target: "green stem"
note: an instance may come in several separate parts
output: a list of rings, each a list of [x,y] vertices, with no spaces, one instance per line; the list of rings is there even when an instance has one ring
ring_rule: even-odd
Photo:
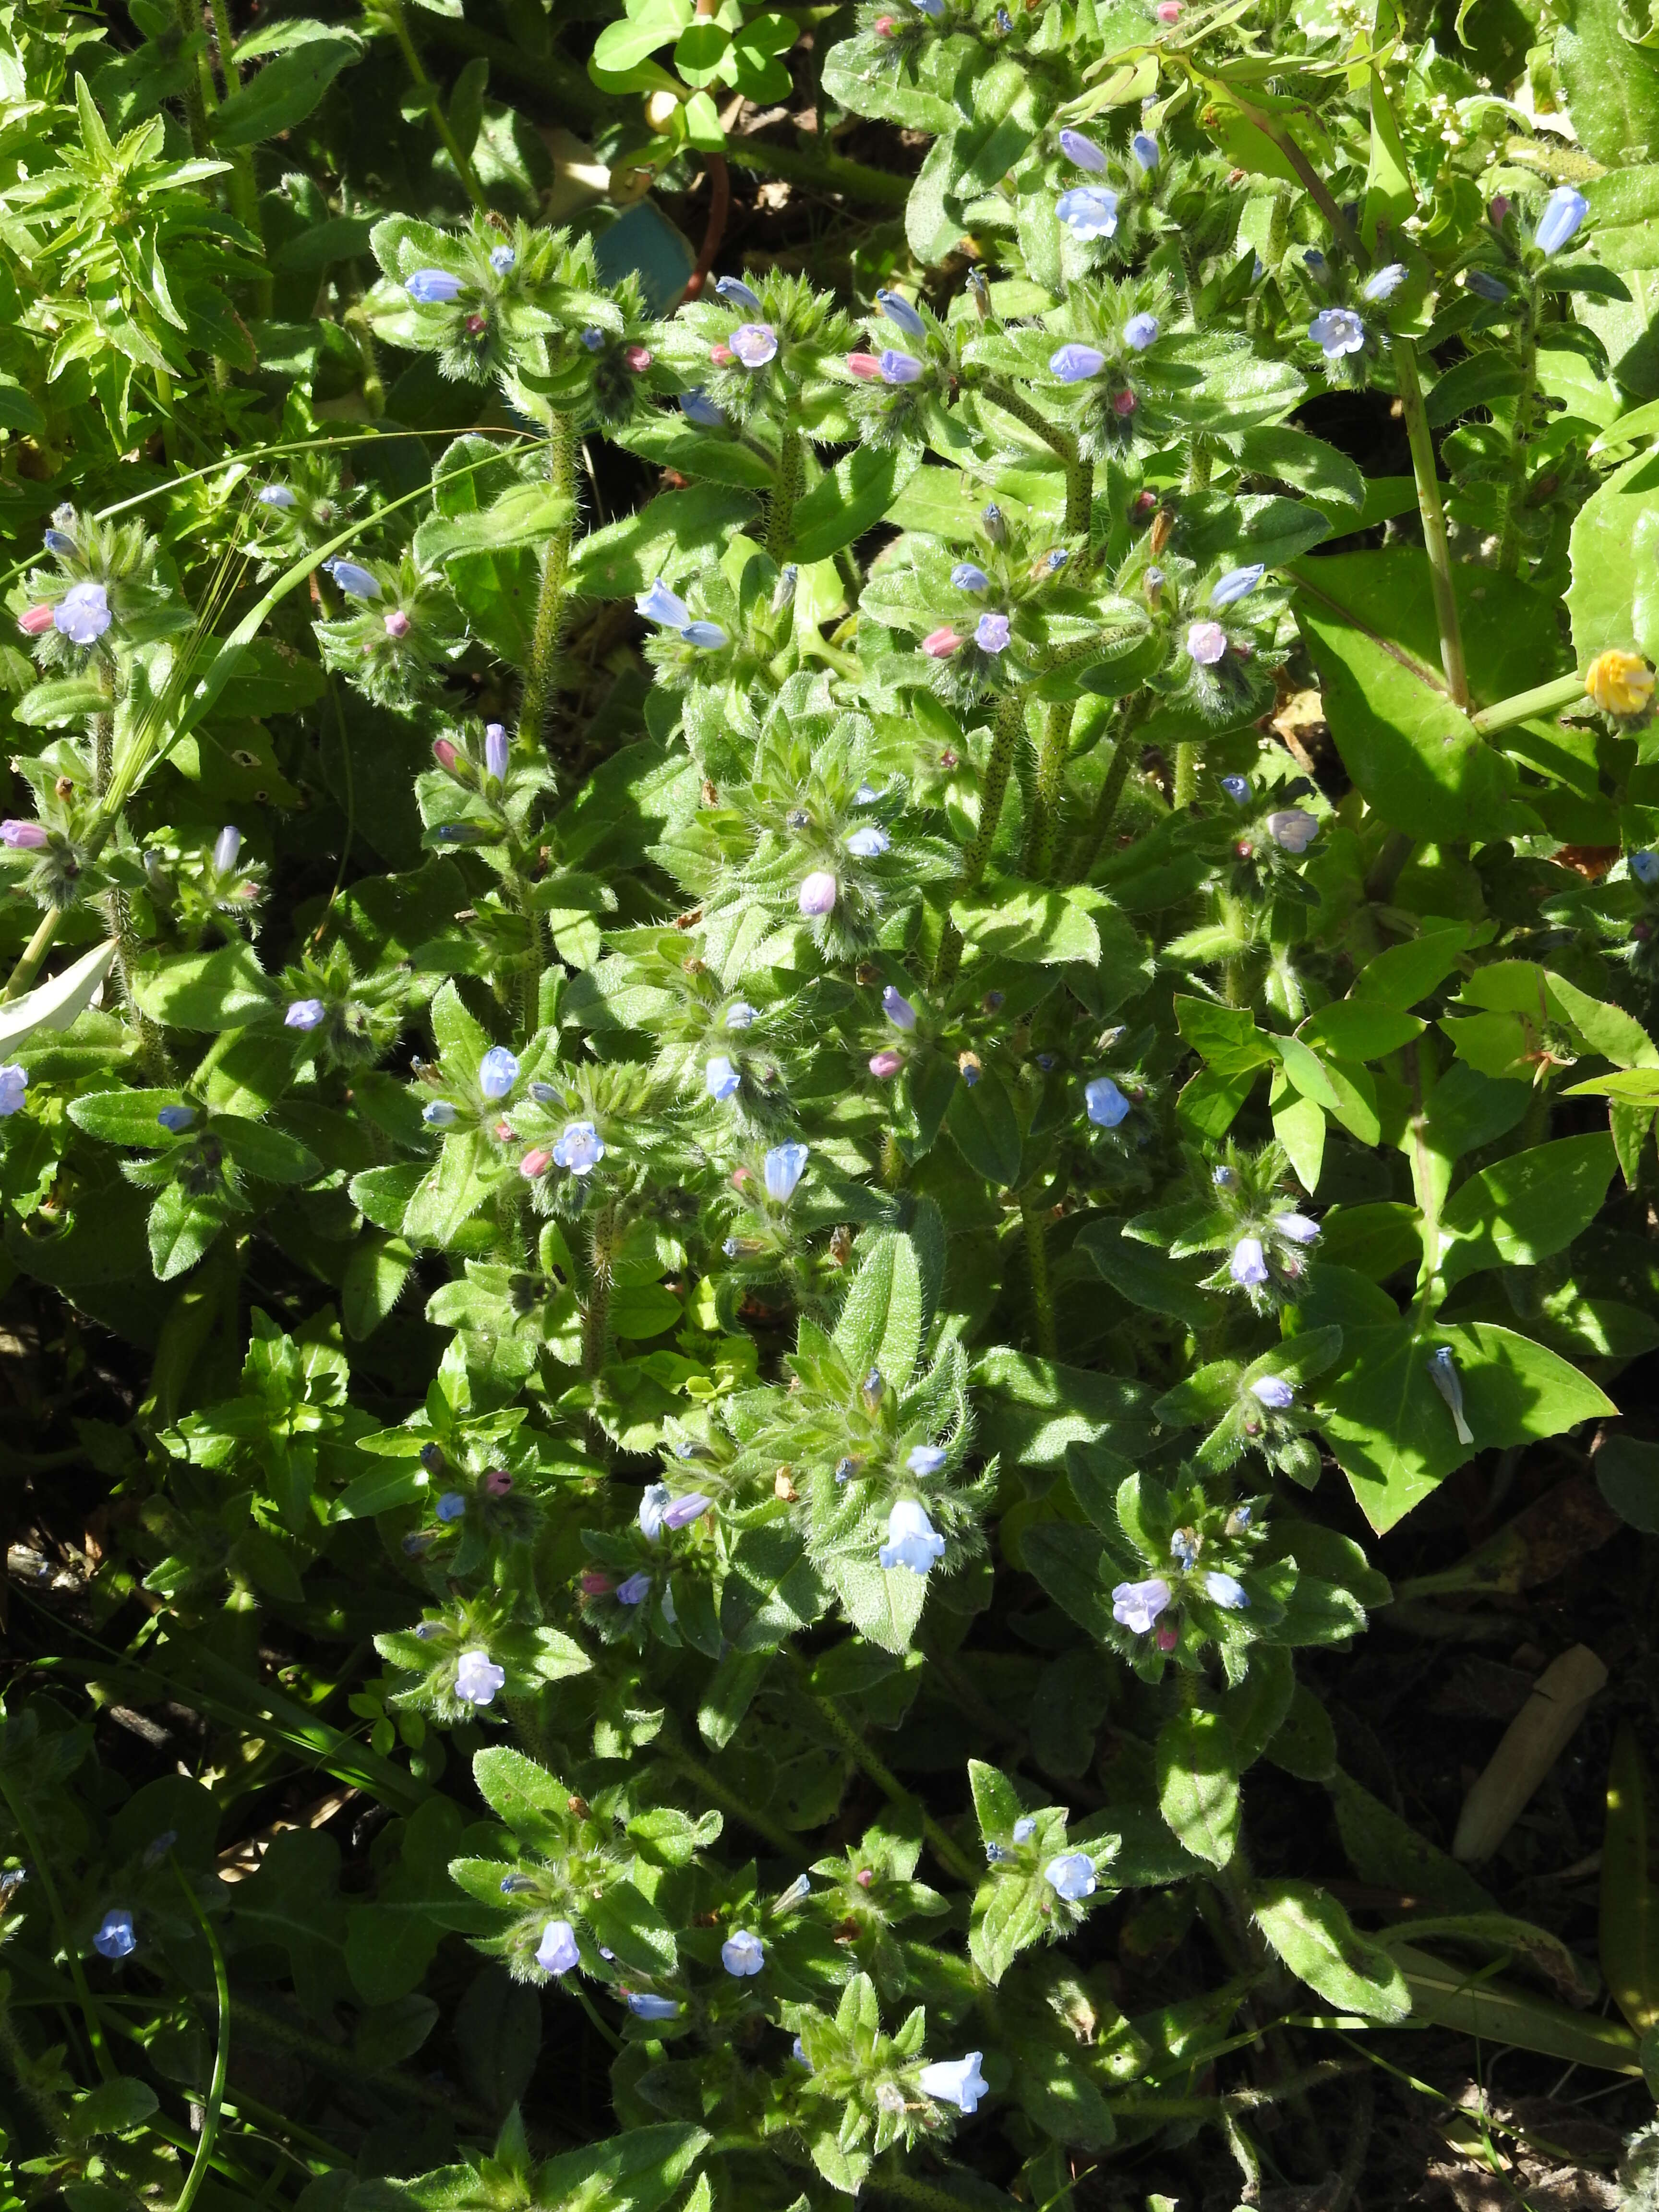
[[[726,1787],[702,1760],[678,1745],[663,1743],[660,1739],[653,1749],[693,1782],[730,1815],[767,1842],[789,1863],[799,1866],[805,1863],[806,1854],[800,1839],[756,1810],[733,1791]]]
[[[384,12],[398,41],[412,82],[428,112],[428,116],[476,211],[487,213],[487,203],[469,161],[456,139],[433,82],[425,70],[407,26],[402,0],[385,0]]]
[[[563,629],[567,592],[575,522],[574,477],[578,438],[574,416],[561,412],[553,416],[549,459],[549,482],[569,501],[569,512],[549,541],[544,556],[529,666],[526,672],[516,737],[518,750],[527,757],[539,757],[544,746],[546,718],[554,694]]]
[[[4,1762],[0,1760],[0,1796],[3,1796],[27,1853],[31,1878],[40,1881],[58,1945],[67,1963],[98,2071],[106,2082],[119,2078],[119,2072],[107,2047],[97,2008],[84,1974],[80,1957],[71,1940],[50,1863],[26,1810],[8,1777]]]
[[[850,1758],[865,1771],[892,1804],[908,1808],[920,1805],[914,1793],[907,1791],[831,1698],[822,1696],[811,1686],[810,1672],[804,1662],[792,1653],[788,1657],[805,1692]],[[978,1888],[980,1872],[924,1807],[920,1813],[923,1834],[940,1863],[971,1888]]]
[[[1176,811],[1189,808],[1194,803],[1196,794],[1198,757],[1197,740],[1180,740],[1176,746],[1172,793],[1172,808]]]
[[[583,1373],[589,1380],[596,1378],[603,1370],[608,1341],[612,1279],[612,1243],[617,1229],[615,1203],[605,1206],[596,1220],[592,1234],[592,1261],[589,1290],[582,1320]]]
[[[198,57],[197,66],[186,74],[182,93],[192,151],[198,159],[208,158],[211,151],[208,131],[208,106],[203,82],[208,73],[205,54]],[[179,29],[187,42],[200,36],[201,27],[198,11],[191,0],[174,0],[174,13]]]
[[[251,149],[242,147],[231,153],[230,195],[232,211],[257,240],[262,238],[257,183]],[[234,35],[227,0],[210,0],[221,70],[228,98],[241,87],[242,74],[234,58]],[[262,318],[270,316],[273,283],[268,274],[260,276],[254,286],[256,313]]]
[[[61,909],[52,908],[46,910],[12,971],[3,994],[4,1001],[11,1001],[22,995],[33,982],[40,965],[54,940],[63,917]]]
[[[1062,428],[1052,423],[1012,388],[995,379],[985,379],[976,387],[981,395],[1025,427],[1062,460],[1066,469],[1066,528],[1069,533],[1087,528],[1091,496],[1092,466],[1079,457],[1076,439]],[[1073,520],[1074,504],[1081,506],[1081,521]]]
[[[363,397],[372,419],[379,420],[386,411],[386,394],[373,331],[364,304],[356,264],[350,264],[351,299],[341,310],[340,323],[353,343],[359,357]]]
[[[1052,865],[1066,769],[1069,757],[1069,739],[1075,712],[1075,702],[1052,702],[1048,710],[1040,748],[1032,815],[1023,864],[1025,874],[1033,880],[1044,881]]]
[[[1586,694],[1583,677],[1573,673],[1476,712],[1470,718],[1474,728],[1487,735],[1533,718],[1552,718],[1560,710],[1577,703]]]
[[[191,2165],[172,2212],[189,2212],[205,2179],[214,2154],[227,2081],[230,2038],[230,2000],[228,1975],[223,1953],[197,1894],[174,1857],[173,1867],[207,1942],[212,1959],[218,2014],[218,2038],[214,2068],[205,2103],[200,2136]]]
[[[1443,667],[1453,703],[1467,710],[1469,697],[1460,623],[1434,451],[1424,404],[1413,341],[1396,337],[1394,346],[1396,381],[1409,441],[1440,637]]]
[[[1499,487],[1500,527],[1496,566],[1501,573],[1513,573],[1518,566],[1520,518],[1525,498],[1528,462],[1527,447],[1530,439],[1537,396],[1537,333],[1538,295],[1536,284],[1528,285],[1521,307],[1522,339],[1519,365],[1522,381],[1515,400],[1510,428],[1510,450],[1507,474]]]
[[[964,889],[976,885],[987,864],[1002,811],[1018,740],[1024,725],[1023,691],[1012,688],[1002,696],[994,728],[992,744],[981,787],[980,819],[976,833],[963,858],[962,881]],[[933,975],[933,988],[937,994],[946,988],[956,975],[963,948],[962,937],[948,911]]]
[[[1027,1250],[1036,1327],[1037,1348],[1041,1357],[1050,1360],[1056,1357],[1055,1321],[1047,1245],[1048,1215],[1034,1194],[1022,1194],[1021,1209]]]
[[[1085,880],[1110,830],[1136,750],[1133,742],[1133,732],[1150,706],[1149,694],[1133,694],[1124,705],[1114,750],[1091,817],[1080,842],[1070,873],[1072,880]]]
[[[769,501],[765,550],[775,561],[781,563],[790,544],[793,508],[800,495],[804,481],[804,450],[800,433],[787,422],[782,425],[777,482]]]

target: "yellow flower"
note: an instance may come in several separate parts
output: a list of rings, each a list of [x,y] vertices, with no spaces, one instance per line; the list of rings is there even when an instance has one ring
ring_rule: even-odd
[[[1620,715],[1633,715],[1644,712],[1652,699],[1656,678],[1642,657],[1616,648],[1602,652],[1590,663],[1583,678],[1586,690],[1594,703],[1604,711]]]

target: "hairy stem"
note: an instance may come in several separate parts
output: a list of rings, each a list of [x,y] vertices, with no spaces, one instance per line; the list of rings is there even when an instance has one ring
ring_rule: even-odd
[[[526,756],[538,756],[544,747],[545,722],[554,692],[566,610],[567,592],[575,523],[574,472],[579,440],[574,416],[561,412],[554,416],[549,459],[549,482],[570,501],[569,511],[548,543],[544,555],[529,665],[526,672],[516,736],[518,749]]]
[[[1075,702],[1055,702],[1047,710],[1040,750],[1032,813],[1023,863],[1025,875],[1037,881],[1045,880],[1053,863]]]
[[[208,105],[204,83],[211,85],[204,54],[187,73],[181,90],[192,150],[198,159],[205,159],[212,153],[208,131]],[[191,0],[174,0],[174,13],[180,31],[186,41],[198,38],[203,29],[198,9]]]
[[[786,422],[782,428],[777,483],[769,500],[765,550],[774,560],[781,563],[790,544],[794,506],[800,496],[804,478],[804,452],[800,433]]]
[[[1501,573],[1514,573],[1519,565],[1521,516],[1525,500],[1528,468],[1528,453],[1537,400],[1537,343],[1538,295],[1535,284],[1526,287],[1521,310],[1520,390],[1515,398],[1510,433],[1510,447],[1507,471],[1498,488],[1500,526],[1496,565]]]
[[[1087,878],[1110,830],[1136,750],[1133,743],[1133,732],[1148,709],[1150,696],[1143,692],[1132,695],[1125,702],[1113,753],[1090,821],[1079,844],[1069,873],[1071,880],[1079,881]]]
[[[905,1789],[832,1699],[819,1694],[811,1686],[810,1672],[804,1662],[792,1654],[791,1663],[805,1692],[850,1758],[868,1775],[893,1805],[908,1807],[919,1803],[913,1793]],[[939,1863],[971,1887],[977,1887],[980,1874],[963,1851],[924,1808],[921,1816],[923,1834]]]
[[[1080,458],[1074,435],[1048,421],[1014,390],[996,379],[987,379],[977,386],[982,396],[1028,428],[1062,460],[1066,469],[1066,528],[1069,534],[1087,529],[1092,494],[1092,465]],[[1080,520],[1073,519],[1076,509],[1080,509]]]
[[[487,211],[487,204],[471,163],[456,138],[431,78],[428,76],[408,28],[402,0],[387,0],[384,15],[392,28],[411,80],[472,206],[480,213]]]
[[[1413,341],[1401,337],[1395,340],[1394,356],[1399,395],[1409,441],[1440,637],[1443,665],[1449,694],[1456,705],[1467,709],[1469,698],[1460,623],[1435,455],[1424,404]]]
[[[1012,688],[1002,696],[994,728],[992,745],[981,787],[980,818],[975,836],[963,857],[962,883],[966,889],[977,884],[987,864],[1001,814],[1018,741],[1024,723],[1023,691]],[[941,992],[953,980],[961,959],[961,934],[948,913],[933,975],[933,990]]]
[[[1043,1358],[1053,1359],[1056,1355],[1055,1321],[1047,1245],[1048,1212],[1036,1193],[1028,1192],[1021,1197],[1021,1209],[1030,1270],[1038,1352]]]

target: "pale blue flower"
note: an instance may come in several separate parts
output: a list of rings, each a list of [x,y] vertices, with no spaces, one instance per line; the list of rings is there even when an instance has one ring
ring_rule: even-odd
[[[980,650],[993,655],[999,655],[1007,647],[1010,637],[1010,619],[1007,615],[998,612],[987,612],[980,616],[975,628],[975,641]]]
[[[665,2020],[678,2016],[683,2008],[677,2001],[649,1993],[630,1991],[625,1993],[625,2000],[631,2013],[636,2017],[647,2020]]]
[[[1262,1242],[1258,1237],[1248,1236],[1237,1242],[1229,1263],[1231,1279],[1242,1288],[1258,1287],[1268,1280],[1268,1273]]]
[[[1078,167],[1088,173],[1097,174],[1103,173],[1107,165],[1107,157],[1101,147],[1087,137],[1073,130],[1063,129],[1059,135],[1059,144],[1066,159]]]
[[[1225,631],[1219,623],[1210,621],[1200,621],[1188,625],[1185,641],[1185,648],[1189,658],[1197,665],[1207,667],[1215,665],[1224,655],[1227,642]]]
[[[1093,1863],[1085,1853],[1068,1852],[1058,1856],[1048,1863],[1043,1870],[1045,1879],[1062,1899],[1070,1903],[1079,1903],[1095,1893],[1097,1884]]]
[[[1534,244],[1546,256],[1553,256],[1574,237],[1589,211],[1588,199],[1573,186],[1564,183],[1550,194],[1534,234]]]
[[[940,1473],[946,1463],[947,1454],[945,1449],[936,1445],[924,1444],[914,1447],[908,1455],[906,1464],[908,1471],[920,1479],[927,1479]]]
[[[924,364],[915,357],[896,349],[885,349],[879,356],[878,364],[882,379],[889,384],[902,386],[915,383],[924,374]]]
[[[1249,1384],[1249,1390],[1261,1404],[1272,1410],[1281,1411],[1289,1407],[1294,1401],[1294,1390],[1291,1385],[1280,1376],[1269,1374],[1256,1378]]]
[[[1199,1544],[1194,1534],[1190,1528],[1182,1528],[1173,1531],[1170,1540],[1170,1553],[1182,1571],[1190,1571],[1195,1563],[1199,1549]]]
[[[811,2063],[805,2054],[801,2039],[798,2036],[793,2039],[792,2049],[792,2055],[796,2062],[810,2074],[814,2071]]]
[[[1158,337],[1160,328],[1158,319],[1150,313],[1139,313],[1131,317],[1125,325],[1123,331],[1124,343],[1134,352],[1146,351]]]
[[[659,577],[644,593],[635,597],[635,611],[647,619],[683,631],[691,621],[690,611],[684,601],[669,589],[662,578]]]
[[[721,410],[710,400],[701,388],[695,388],[679,395],[678,405],[687,419],[698,427],[714,429],[726,428],[726,418]]]
[[[890,840],[887,832],[878,825],[869,824],[854,830],[846,840],[846,849],[855,857],[867,860],[880,857],[890,848]]]
[[[320,1025],[326,1017],[326,1010],[324,1001],[316,998],[307,998],[290,1002],[284,1013],[284,1026],[308,1032]]]
[[[972,2114],[989,2088],[981,2072],[981,2052],[975,2051],[958,2060],[928,2064],[921,2069],[917,2081],[925,2094],[939,2101],[952,2104],[965,2114]]]
[[[884,988],[881,1002],[884,1013],[890,1023],[906,1033],[915,1030],[918,1015],[913,1003],[890,982]]]
[[[1252,787],[1249,778],[1241,775],[1227,775],[1219,779],[1220,787],[1236,804],[1243,805],[1252,797]]]
[[[1659,852],[1644,851],[1631,855],[1628,865],[1629,873],[1645,887],[1659,882]]]
[[[489,259],[492,270],[499,276],[504,276],[512,271],[516,264],[516,252],[512,246],[499,245],[489,250]]]
[[[348,598],[376,601],[382,597],[382,586],[373,573],[357,563],[337,558],[324,563],[324,567],[341,592]]]
[[[1249,1602],[1248,1593],[1236,1578],[1222,1571],[1212,1571],[1203,1576],[1204,1588],[1212,1602],[1226,1610],[1241,1610],[1248,1608]]]
[[[1315,315],[1309,325],[1309,337],[1320,345],[1328,362],[1362,350],[1365,343],[1365,327],[1358,316],[1348,308],[1328,307]]]
[[[427,1127],[440,1129],[446,1129],[454,1126],[458,1117],[457,1109],[452,1102],[443,1099],[436,1099],[428,1103],[422,1110],[422,1120]]]
[[[574,1968],[579,1963],[579,1952],[574,1929],[568,1920],[553,1919],[545,1923],[535,1956],[536,1964],[550,1975],[562,1976]]]
[[[1511,297],[1510,287],[1493,273],[1480,268],[1471,268],[1466,272],[1465,282],[1468,289],[1492,304],[1502,304]]]
[[[455,1694],[459,1699],[481,1708],[490,1705],[506,1680],[505,1670],[491,1661],[486,1650],[477,1649],[462,1653],[456,1668]]]
[[[157,1122],[170,1133],[179,1134],[189,1129],[196,1120],[196,1112],[192,1107],[181,1103],[165,1106],[156,1114]]]
[[[659,1482],[649,1485],[642,1493],[637,1514],[637,1523],[641,1532],[650,1542],[658,1541],[665,1526],[667,1509],[672,1501],[672,1493],[665,1483]]]
[[[1012,1826],[1012,1840],[1017,1844],[1021,1844],[1030,1840],[1036,1833],[1037,1824],[1035,1817],[1028,1814],[1020,1816]]]
[[[876,302],[884,315],[909,336],[919,338],[927,337],[927,326],[922,318],[913,306],[895,290],[879,288],[875,295]]]
[[[1105,355],[1095,347],[1071,342],[1054,350],[1048,362],[1049,370],[1061,383],[1071,384],[1090,380],[1099,375],[1106,365]]]
[[[1320,824],[1317,817],[1304,809],[1293,808],[1273,811],[1267,817],[1267,825],[1270,834],[1281,848],[1294,854],[1301,854],[1318,834]]]
[[[705,1073],[706,1086],[708,1095],[718,1103],[723,1103],[731,1098],[741,1086],[741,1078],[730,1059],[724,1055],[715,1055],[707,1060]]]
[[[1302,258],[1310,276],[1322,284],[1328,275],[1328,263],[1323,252],[1316,247],[1304,250]]]
[[[605,333],[598,326],[591,325],[583,329],[579,335],[579,342],[586,350],[595,354],[603,349],[605,343]]]
[[[27,1072],[19,1063],[0,1066],[0,1118],[7,1118],[17,1113],[23,1106],[28,1082]]]
[[[1131,1111],[1131,1103],[1110,1078],[1100,1076],[1085,1085],[1085,1109],[1089,1121],[1097,1127],[1111,1129],[1118,1127]]]
[[[764,1948],[760,1937],[750,1930],[738,1929],[722,1943],[720,1953],[722,1965],[728,1974],[739,1978],[759,1975],[764,1965]]]
[[[1131,150],[1134,158],[1142,169],[1149,173],[1156,169],[1160,157],[1160,151],[1157,139],[1146,131],[1136,131],[1131,140]]]
[[[1388,300],[1406,280],[1408,273],[1406,264],[1395,261],[1374,272],[1362,288],[1362,295],[1368,302],[1379,302]]]
[[[296,504],[296,494],[287,485],[267,485],[260,489],[256,496],[258,504],[277,509],[289,509]]]
[[[951,582],[957,589],[975,593],[982,592],[990,589],[990,580],[988,574],[974,562],[963,562],[957,564],[951,571]]]
[[[464,288],[463,280],[458,276],[447,270],[428,268],[417,270],[405,281],[405,290],[419,304],[449,304],[456,299]]]
[[[793,1141],[774,1148],[766,1154],[763,1164],[764,1184],[768,1197],[776,1203],[787,1203],[793,1195],[805,1170],[810,1150],[803,1142]]]
[[[1058,220],[1082,242],[1113,236],[1117,227],[1118,197],[1115,192],[1103,186],[1075,187],[1060,197],[1055,205]]]
[[[1170,1606],[1172,1593],[1169,1583],[1159,1576],[1136,1582],[1124,1582],[1115,1586],[1112,1592],[1113,1616],[1115,1621],[1138,1633],[1148,1633],[1160,1614]]]
[[[884,1570],[904,1569],[925,1576],[945,1550],[945,1539],[934,1529],[924,1507],[917,1501],[902,1498],[895,1503],[889,1515],[888,1540],[878,1550],[878,1562]]]
[[[436,1503],[435,1514],[440,1522],[448,1525],[464,1517],[466,1509],[466,1499],[463,1493],[451,1491],[441,1495]]]
[[[480,1091],[484,1099],[495,1102],[503,1099],[510,1093],[520,1076],[520,1063],[516,1055],[507,1048],[498,1046],[489,1048],[479,1063],[477,1080]]]
[[[721,626],[711,621],[697,620],[688,623],[679,633],[683,641],[698,650],[716,651],[723,649],[729,642],[728,635]]]
[[[762,368],[775,358],[778,349],[776,331],[767,323],[753,323],[741,325],[732,332],[726,342],[732,352],[744,367],[752,369]]]
[[[616,1593],[618,1602],[626,1607],[636,1607],[643,1601],[649,1593],[651,1586],[651,1579],[648,1574],[641,1571],[629,1577],[619,1585]]]
[[[71,586],[53,611],[53,626],[77,647],[87,647],[94,644],[110,627],[112,617],[104,585],[93,581],[81,581]]]
[[[1321,1233],[1319,1224],[1309,1218],[1297,1212],[1288,1212],[1273,1217],[1272,1226],[1276,1233],[1288,1241],[1304,1246],[1316,1242]]]
[[[1455,1366],[1454,1355],[1450,1346],[1442,1346],[1435,1350],[1427,1364],[1430,1377],[1452,1413],[1458,1443],[1471,1446],[1475,1440],[1466,1418],[1462,1381]]]
[[[592,1121],[579,1121],[568,1123],[551,1149],[556,1164],[579,1176],[590,1173],[604,1156],[606,1149]]]
[[[499,723],[490,723],[485,727],[485,771],[498,781],[505,781],[509,758],[509,740],[504,726]]]
[[[1265,563],[1258,562],[1231,569],[1217,581],[1210,594],[1210,605],[1212,609],[1226,607],[1243,599],[1255,589],[1266,573]]]
[[[725,1026],[731,1030],[739,1032],[745,1031],[753,1025],[757,1018],[757,1010],[745,1000],[739,1000],[733,1002],[726,1010],[723,1018]]]
[[[723,301],[748,313],[758,316],[763,313],[763,304],[758,295],[745,283],[730,275],[719,277],[714,289]]]

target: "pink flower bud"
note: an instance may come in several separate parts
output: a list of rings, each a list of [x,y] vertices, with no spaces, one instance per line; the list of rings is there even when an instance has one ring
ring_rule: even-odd
[[[808,874],[800,884],[798,895],[798,908],[803,916],[814,917],[827,915],[835,908],[838,893],[836,876],[828,871],[816,871]]]
[[[846,366],[853,375],[865,380],[878,379],[880,375],[880,365],[878,357],[867,352],[854,352],[846,356]]]
[[[1112,403],[1114,413],[1121,418],[1127,417],[1135,410],[1138,404],[1136,397],[1133,391],[1126,389],[1114,396]]]
[[[511,1492],[514,1486],[514,1477],[504,1469],[490,1469],[485,1474],[483,1486],[486,1495],[494,1498],[504,1497]]]
[[[1173,1622],[1165,1620],[1158,1622],[1155,1629],[1155,1640],[1158,1649],[1161,1651],[1167,1652],[1174,1650],[1178,1640],[1178,1630]]]
[[[1173,24],[1178,21],[1182,11],[1181,0],[1158,0],[1154,11],[1157,21],[1165,24]]]
[[[1489,207],[1490,218],[1494,227],[1500,227],[1510,211],[1511,204],[1507,196],[1500,194],[1494,197]]]
[[[922,641],[921,650],[931,658],[942,659],[949,657],[958,650],[963,640],[949,626],[943,626],[932,633]]]
[[[871,1073],[879,1079],[887,1080],[896,1075],[903,1066],[902,1055],[896,1049],[887,1048],[878,1052],[871,1057],[868,1063]]]
[[[601,1571],[595,1570],[583,1571],[580,1579],[580,1588],[584,1596],[595,1597],[608,1595],[614,1586],[611,1577]]]
[[[394,640],[400,640],[407,635],[410,627],[410,619],[407,613],[401,610],[392,610],[384,617],[384,626],[386,635]]]
[[[447,773],[455,774],[459,757],[456,748],[450,740],[441,738],[434,742],[432,749],[438,763]]]
[[[19,617],[18,627],[25,635],[38,635],[51,629],[53,623],[53,610],[51,605],[44,603],[32,607]]]
[[[730,1180],[733,1188],[741,1190],[746,1182],[751,1179],[751,1170],[746,1167],[740,1166],[732,1172]]]
[[[896,21],[893,16],[884,15],[876,19],[872,27],[875,35],[884,38],[891,37]]]
[[[526,1152],[520,1162],[519,1172],[526,1180],[534,1180],[545,1174],[552,1164],[552,1152],[546,1148],[536,1147]]]
[[[723,367],[731,364],[735,358],[730,347],[723,342],[720,342],[710,347],[708,357],[713,365]]]
[[[635,374],[642,374],[652,366],[653,356],[648,349],[640,344],[632,344],[623,349],[623,360],[629,369]]]
[[[475,312],[467,315],[465,321],[465,327],[469,335],[476,337],[483,335],[488,327],[487,319],[482,314]]]
[[[507,1143],[516,1141],[516,1133],[507,1121],[501,1118],[494,1126],[492,1133],[498,1142]]]

